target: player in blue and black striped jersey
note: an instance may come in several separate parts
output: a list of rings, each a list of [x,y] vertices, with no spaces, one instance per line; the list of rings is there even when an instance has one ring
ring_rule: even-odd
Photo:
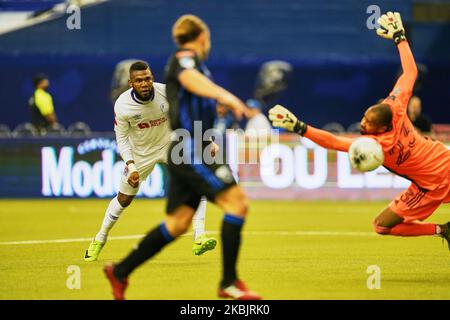
[[[175,23],[171,32],[178,49],[170,59],[166,68],[166,92],[170,107],[170,124],[176,136],[169,149],[168,164],[170,179],[167,207],[167,217],[165,221],[150,231],[135,250],[119,264],[105,267],[105,272],[109,279],[116,299],[124,299],[124,293],[128,283],[126,278],[134,269],[153,256],[169,243],[187,231],[203,194],[225,211],[221,232],[223,251],[223,273],[218,292],[219,297],[243,300],[251,300],[262,299],[257,293],[250,291],[238,277],[236,268],[241,239],[241,232],[248,210],[248,200],[246,195],[236,183],[229,167],[224,161],[216,161],[213,156],[218,153],[217,146],[207,136],[208,130],[213,129],[216,113],[216,103],[228,107],[237,119],[252,116],[252,111],[238,98],[212,81],[211,75],[204,63],[210,51],[210,33],[206,24],[194,15],[183,15]]]
[[[166,68],[167,97],[171,108],[170,115],[170,120],[173,130],[180,129],[187,129],[193,138],[194,134],[194,121],[201,121],[203,131],[213,127],[216,115],[215,109],[216,105],[216,100],[193,93],[196,88],[186,89],[179,79],[179,75],[186,76],[185,71],[188,71],[188,77],[196,77],[206,82],[212,80],[211,73],[204,63],[194,50],[184,48],[179,48],[176,53],[171,56]]]

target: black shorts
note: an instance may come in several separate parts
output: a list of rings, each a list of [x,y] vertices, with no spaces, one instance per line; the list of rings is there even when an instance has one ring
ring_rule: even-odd
[[[169,180],[167,205],[166,212],[171,213],[181,205],[186,205],[196,210],[203,195],[209,200],[214,202],[217,195],[221,192],[237,184],[236,183],[230,168],[227,164],[206,164],[202,163],[196,164],[195,163],[189,164],[174,164],[171,158],[170,154],[172,147],[169,147],[168,168],[170,176]]]

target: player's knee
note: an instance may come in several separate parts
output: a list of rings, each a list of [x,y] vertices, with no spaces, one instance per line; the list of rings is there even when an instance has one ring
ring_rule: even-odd
[[[131,196],[123,194],[119,192],[118,196],[117,194],[117,199],[120,205],[124,208],[129,206],[134,198],[134,196]]]
[[[178,235],[180,235],[186,233],[188,231],[191,221],[189,220],[181,220],[178,226]]]
[[[184,217],[176,217],[178,218],[168,219],[168,220],[166,224],[167,227],[169,232],[173,237],[177,237],[187,232],[189,228],[192,219],[188,219]]]
[[[249,208],[249,200],[245,193],[244,193],[242,189],[239,189],[233,196],[231,200],[233,207],[235,208],[233,213],[234,213],[240,216],[244,217],[247,215]]]
[[[249,208],[249,202],[248,198],[244,195],[243,196],[239,195],[230,199],[230,210],[227,210],[230,212],[234,214],[239,216],[244,217],[247,215]]]
[[[216,204],[218,204],[225,212],[244,217],[247,215],[249,207],[249,201],[246,195],[242,189],[239,186],[235,186],[229,189],[228,189],[219,195],[215,200]]]
[[[238,214],[239,214],[244,217],[248,214],[249,208],[249,201],[247,197],[245,195],[244,197],[240,199],[239,203],[239,207]]]
[[[375,219],[373,222],[373,228],[376,233],[382,235],[386,235],[390,234],[391,228],[380,225],[379,221]]]
[[[120,205],[124,208],[128,207],[131,203],[132,201],[132,197],[131,199],[127,199],[122,201],[119,201]]]

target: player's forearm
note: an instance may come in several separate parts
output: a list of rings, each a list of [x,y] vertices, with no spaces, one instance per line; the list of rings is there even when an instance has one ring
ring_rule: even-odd
[[[329,149],[347,152],[353,140],[349,138],[339,137],[332,134],[326,131],[318,129],[308,125],[306,131],[303,136],[311,140],[324,148]]]
[[[45,116],[45,117],[48,122],[52,125],[56,124],[58,122],[57,119],[57,118],[55,113],[51,113]]]
[[[334,135],[326,131],[315,128],[306,124],[305,122],[298,120],[296,116],[290,111],[281,105],[276,105],[269,110],[269,119],[271,120],[274,127],[278,127],[286,129],[291,132],[294,132],[311,140],[324,148],[347,152],[352,142],[352,139],[340,137]]]
[[[123,133],[119,132],[116,131],[116,138],[117,146],[119,153],[121,156],[124,162],[128,163],[130,161],[134,161],[133,156],[131,151],[131,147],[129,143],[128,135]]]
[[[397,47],[399,51],[402,67],[403,73],[401,77],[403,82],[406,87],[405,90],[412,90],[415,81],[417,77],[417,73],[418,73],[416,64],[408,42],[405,40],[398,43]]]
[[[134,160],[132,155],[131,148],[127,148],[121,149],[119,147],[119,152],[124,162],[128,164],[130,162],[134,162]]]
[[[189,70],[185,70],[179,74],[179,80],[182,86],[188,91],[195,94],[200,96],[217,100],[223,95],[229,93],[225,90],[215,84],[205,76],[196,70],[191,69]]]

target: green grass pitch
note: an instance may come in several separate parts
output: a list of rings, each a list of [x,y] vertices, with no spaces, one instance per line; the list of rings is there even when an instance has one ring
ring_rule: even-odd
[[[450,253],[446,245],[438,237],[423,237],[405,238],[377,235],[372,232],[371,220],[388,202],[330,202],[252,201],[250,214],[245,225],[239,263],[239,275],[250,287],[268,299],[450,299]],[[122,216],[110,234],[110,239],[97,262],[83,262],[83,256],[90,239],[94,236],[101,222],[108,200],[12,200],[0,201],[0,299],[111,299],[110,287],[101,269],[105,263],[123,258],[138,241],[137,236],[144,234],[164,218],[165,201],[137,199]],[[143,265],[131,275],[127,299],[217,299],[216,292],[221,270],[221,247],[219,234],[222,214],[213,204],[208,204],[206,229],[219,238],[219,244],[215,250],[197,258],[191,253],[192,236],[188,234],[171,244],[153,260]],[[371,265],[380,266],[380,289],[367,289],[367,268]],[[79,266],[81,275],[81,289],[69,289],[66,283],[71,274],[67,273],[69,266]],[[445,205],[427,220],[442,223],[450,220],[450,206]]]

